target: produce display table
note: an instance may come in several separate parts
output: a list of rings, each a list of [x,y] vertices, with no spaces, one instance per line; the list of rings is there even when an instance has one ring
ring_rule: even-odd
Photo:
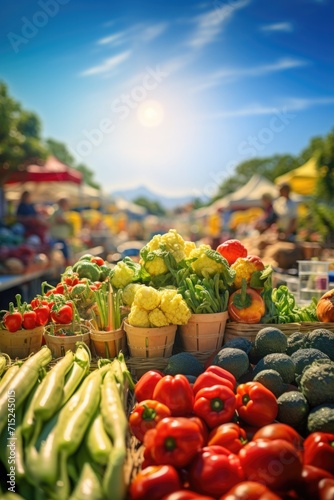
[[[46,267],[30,272],[19,275],[0,275],[0,293],[4,292],[18,286],[22,287],[23,295],[23,300],[26,300],[27,297],[32,297],[40,292],[40,288],[41,280],[44,280],[55,272],[55,269],[51,267],[44,268]]]

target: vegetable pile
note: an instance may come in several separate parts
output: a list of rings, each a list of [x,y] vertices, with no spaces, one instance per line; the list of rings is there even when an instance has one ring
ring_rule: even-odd
[[[0,381],[0,466],[1,470],[0,491],[10,491],[18,493],[24,499],[102,499],[112,498],[120,500],[124,499],[126,490],[125,473],[127,422],[126,410],[128,390],[133,384],[122,354],[112,360],[100,360],[97,368],[91,371],[91,355],[85,344],[78,342],[76,352],[69,351],[51,367],[51,352],[46,346],[23,362],[7,366]]]
[[[135,385],[136,402],[129,417],[129,427],[134,437],[142,444],[143,460],[141,467],[130,483],[128,496],[129,500],[183,500],[195,498],[206,500],[268,499],[273,500],[285,499],[308,500],[314,499],[329,500],[334,490],[334,433],[323,431],[311,432],[305,438],[291,426],[277,421],[278,403],[274,394],[260,382],[248,382],[237,384],[235,377],[228,371],[218,366],[211,365],[197,377],[192,385],[184,374],[168,375],[155,370],[145,373]]]

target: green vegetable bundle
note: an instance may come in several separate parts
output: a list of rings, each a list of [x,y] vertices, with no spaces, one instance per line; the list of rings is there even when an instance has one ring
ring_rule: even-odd
[[[73,500],[78,499],[101,500],[111,498],[121,500],[125,497],[126,489],[124,474],[126,451],[127,417],[126,412],[127,393],[133,382],[126,366],[123,354],[112,360],[100,360],[98,368],[91,371],[91,356],[86,344],[78,343],[76,352],[69,351],[52,368],[48,366],[52,358],[50,350],[46,346],[19,365],[10,365],[0,381],[0,460],[9,475],[11,466],[15,468],[15,491],[24,499]],[[15,418],[12,418],[8,395],[14,400]],[[0,492],[8,489],[4,479],[0,484]],[[8,442],[14,446],[15,452],[9,447]]]

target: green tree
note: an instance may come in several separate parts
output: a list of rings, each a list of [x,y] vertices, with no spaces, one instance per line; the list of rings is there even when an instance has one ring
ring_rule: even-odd
[[[334,129],[323,139],[322,145],[318,151],[317,158],[317,165],[319,172],[319,174],[317,182],[316,193],[318,197],[327,202],[333,203],[334,183]]]
[[[45,160],[47,156],[47,150],[44,145],[41,136],[41,122],[39,118],[35,113],[22,109],[21,104],[9,95],[8,89],[6,83],[0,82],[0,176],[1,182],[5,182],[10,173],[17,170],[23,170],[28,164],[32,162]]]
[[[67,146],[63,143],[58,141],[51,138],[47,138],[46,143],[47,147],[51,154],[57,158],[60,161],[66,165],[70,167],[75,168],[75,160],[74,158],[68,150]]]
[[[101,188],[101,185],[94,180],[94,173],[89,167],[84,164],[81,163],[76,166],[76,169],[82,173],[84,182],[85,183],[90,186],[94,188],[99,189]]]
[[[152,215],[156,215],[159,216],[167,214],[165,210],[158,201],[151,200],[141,196],[132,201],[134,202],[134,203],[147,209],[147,212]]]

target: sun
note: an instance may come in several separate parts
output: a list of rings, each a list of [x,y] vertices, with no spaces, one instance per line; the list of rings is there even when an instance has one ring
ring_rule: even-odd
[[[143,126],[148,127],[155,127],[159,126],[162,122],[164,118],[164,111],[163,107],[159,101],[153,100],[146,100],[139,105],[137,112],[137,116],[138,120]]]

